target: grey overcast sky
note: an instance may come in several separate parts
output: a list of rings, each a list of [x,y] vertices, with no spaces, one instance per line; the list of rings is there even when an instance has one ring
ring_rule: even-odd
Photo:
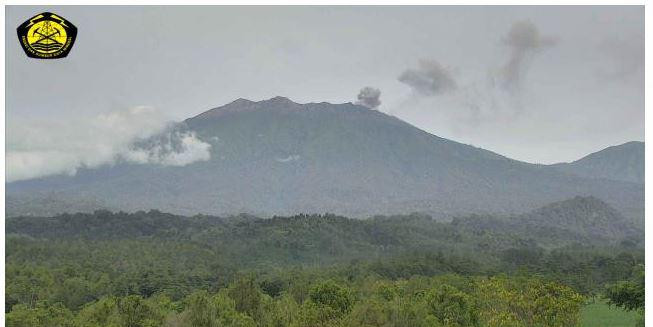
[[[298,102],[354,102],[360,89],[368,85],[381,90],[379,111],[394,115],[435,135],[478,146],[522,161],[548,163],[573,160],[608,146],[644,138],[644,9],[640,7],[451,7],[43,7],[11,7],[6,7],[6,80],[7,152],[57,147],[52,140],[77,142],[77,148],[88,148],[112,138],[94,139],[92,127],[84,118],[141,106],[151,107],[167,119],[180,120],[240,98],[263,100],[280,94]],[[26,58],[16,38],[16,26],[43,10],[57,13],[78,26],[78,37],[68,58],[57,60],[37,60]],[[32,129],[35,122],[43,128]]]

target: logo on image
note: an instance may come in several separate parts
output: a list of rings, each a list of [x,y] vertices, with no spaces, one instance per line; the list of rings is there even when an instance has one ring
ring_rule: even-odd
[[[76,38],[77,28],[71,23],[62,17],[52,13],[46,12],[37,15],[27,20],[17,28],[18,37],[21,45],[28,57],[43,59],[56,59],[66,57],[70,51]]]

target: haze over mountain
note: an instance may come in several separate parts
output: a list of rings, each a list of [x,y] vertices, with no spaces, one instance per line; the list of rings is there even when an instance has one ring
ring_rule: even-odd
[[[573,240],[587,244],[592,242],[629,239],[643,241],[643,230],[637,228],[636,224],[626,218],[613,208],[604,202],[594,197],[577,197],[549,204],[523,214],[507,217],[500,217],[488,215],[475,215],[454,218],[453,225],[479,233],[491,232],[496,233],[512,233],[527,239],[538,239],[541,243],[554,247],[560,246],[559,241],[562,239]]]
[[[614,180],[632,182],[644,184],[645,159],[644,154],[645,147],[643,142],[634,141],[623,144],[609,147],[600,151],[590,154],[576,161],[569,163],[562,163],[551,165],[562,171],[588,178],[602,178]]]
[[[436,222],[427,216],[418,214],[387,216],[376,216],[360,224],[351,225],[343,224],[346,218],[333,215],[300,215],[270,219],[260,219],[254,216],[244,215],[226,217],[204,216],[185,217],[153,210],[146,212],[140,211],[134,214],[116,213],[101,210],[89,213],[64,214],[51,217],[14,217],[7,219],[6,227],[7,233],[27,235],[35,238],[58,239],[92,239],[99,240],[178,236],[182,234],[203,233],[215,228],[220,229],[232,225],[252,225],[262,229],[284,222],[291,222],[303,231],[289,235],[277,235],[273,232],[242,233],[234,230],[226,234],[239,239],[233,241],[242,244],[250,244],[265,236],[280,237],[286,241],[314,229],[329,235],[327,239],[349,240],[363,239],[363,243],[374,243],[384,238],[389,243],[410,244],[411,239],[454,241],[457,237],[451,231],[461,232],[471,238],[482,237],[488,234],[511,237],[494,240],[497,246],[506,247],[513,245],[516,239],[535,240],[542,246],[559,247],[580,242],[584,244],[606,244],[628,240],[635,243],[643,241],[643,231],[636,228],[633,224],[604,202],[594,197],[575,197],[570,199],[552,203],[520,215],[512,216],[474,215],[454,218],[450,223]],[[442,231],[438,234],[433,233],[432,227],[450,228],[448,233]],[[392,225],[385,228],[372,227],[374,225]],[[318,222],[307,222],[313,216]],[[314,240],[310,235],[301,239]],[[315,228],[317,224],[325,228]]]
[[[630,218],[643,218],[643,185],[626,178],[615,180],[596,179],[579,164],[571,174],[557,166],[536,165],[510,159],[492,152],[432,135],[396,118],[360,105],[320,103],[299,104],[281,96],[258,102],[241,99],[190,118],[174,127],[181,133],[193,132],[199,140],[210,144],[210,159],[181,166],[166,166],[158,164],[137,164],[125,162],[96,169],[80,169],[75,176],[57,176],[7,183],[7,215],[50,215],[60,212],[88,211],[91,207],[132,211],[153,209],[180,214],[231,214],[245,212],[262,215],[329,212],[359,217],[381,214],[396,214],[418,211],[440,217],[477,212],[496,213],[523,212],[551,202],[578,196],[593,196],[606,202]],[[622,167],[618,156],[609,156],[611,164],[602,164],[602,157],[596,158],[591,167]],[[622,164],[637,172],[640,164],[636,158]],[[153,139],[138,141],[139,147],[147,147]],[[41,198],[49,199],[47,205],[42,205]]]

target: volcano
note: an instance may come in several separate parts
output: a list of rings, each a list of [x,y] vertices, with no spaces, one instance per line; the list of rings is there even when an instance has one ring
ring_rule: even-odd
[[[80,169],[75,176],[54,176],[6,184],[8,215],[51,215],[61,212],[87,211],[92,208],[130,211],[154,209],[185,215],[203,214],[224,215],[246,213],[268,216],[302,213],[333,213],[357,217],[385,214],[420,212],[443,218],[464,213],[509,213],[524,212],[552,202],[578,196],[592,196],[604,201],[629,217],[643,217],[644,189],[643,184],[625,180],[611,180],[582,175],[582,166],[571,172],[560,167],[525,163],[482,149],[432,135],[392,116],[353,103],[333,104],[327,102],[298,104],[282,96],[263,101],[237,100],[224,106],[209,110],[179,123],[176,129],[193,132],[202,141],[210,144],[210,159],[183,166],[123,163],[92,169]]]

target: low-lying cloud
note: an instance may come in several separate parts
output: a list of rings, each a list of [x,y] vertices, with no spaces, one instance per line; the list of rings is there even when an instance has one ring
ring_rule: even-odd
[[[199,161],[206,161],[210,159],[210,151],[211,145],[198,139],[194,131],[169,131],[151,141],[147,142],[143,145],[130,147],[130,149],[119,156],[129,162],[144,164],[157,164],[171,166],[184,166]]]
[[[357,97],[358,101],[355,103],[372,109],[379,107],[381,103],[380,99],[381,91],[377,88],[369,87],[365,87],[361,89]]]
[[[173,131],[168,120],[151,107],[135,107],[126,110],[116,111],[91,117],[80,117],[74,120],[60,121],[13,121],[7,125],[6,182],[16,181],[61,174],[75,175],[80,168],[94,168],[123,161],[140,164],[154,164],[179,166],[202,160],[208,160],[210,156],[210,144],[202,142],[191,132]],[[151,148],[135,147],[137,143],[149,139],[157,139],[159,143],[149,141]]]
[[[457,84],[449,69],[441,65],[438,61],[432,60],[421,60],[417,69],[408,69],[401,73],[397,80],[411,87],[412,90],[417,94],[423,96],[434,96],[446,93],[457,89]]]

